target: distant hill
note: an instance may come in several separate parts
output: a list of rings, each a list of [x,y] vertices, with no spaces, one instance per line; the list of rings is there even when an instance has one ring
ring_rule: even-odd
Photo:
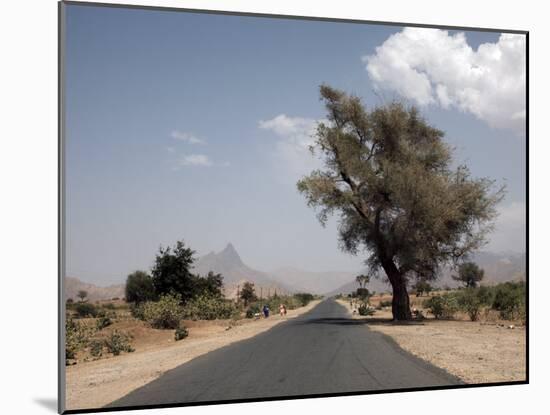
[[[246,281],[254,283],[257,294],[263,293],[263,297],[274,293],[290,293],[298,291],[293,285],[288,284],[275,280],[272,276],[267,273],[253,269],[246,265],[242,260],[233,245],[230,243],[219,253],[212,252],[198,259],[195,263],[194,268],[194,272],[204,276],[210,271],[222,274],[224,281],[225,294],[229,299],[235,296],[238,288],[242,287],[243,283]]]
[[[271,273],[276,280],[290,283],[301,291],[308,292],[315,294],[323,294],[354,279],[360,272],[340,271],[312,272],[290,267],[276,269]]]
[[[526,270],[526,257],[525,253],[501,253],[479,252],[474,254],[471,260],[476,263],[485,270],[485,277],[482,283],[486,285],[491,285],[507,281],[525,280]],[[456,272],[448,268],[442,271],[440,277],[432,284],[438,287],[448,286],[453,288],[459,286],[458,282],[452,279],[452,275],[456,275]],[[335,289],[326,292],[325,296],[332,296],[340,293],[347,294],[357,289],[358,285],[352,278],[348,282]],[[391,291],[391,286],[385,282],[385,277],[378,279],[372,279],[368,286],[369,289],[378,292]]]
[[[112,285],[105,287],[97,286],[93,284],[86,283],[76,278],[70,277],[66,277],[64,286],[65,286],[66,299],[72,298],[73,300],[77,300],[77,295],[80,290],[83,290],[87,292],[89,301],[108,300],[117,297],[122,299],[125,295],[125,285],[123,284]]]

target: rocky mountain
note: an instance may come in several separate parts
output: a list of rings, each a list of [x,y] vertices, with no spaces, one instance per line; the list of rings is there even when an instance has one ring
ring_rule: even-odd
[[[230,298],[235,296],[238,288],[242,287],[243,283],[246,281],[254,283],[257,294],[266,296],[275,292],[280,293],[289,293],[298,291],[293,285],[280,282],[267,273],[253,269],[245,264],[240,257],[233,245],[230,243],[219,253],[212,252],[198,259],[195,263],[194,272],[204,276],[210,271],[222,274],[224,279],[225,295]]]
[[[77,300],[77,295],[79,291],[83,290],[87,292],[89,301],[108,300],[117,297],[122,299],[125,295],[125,285],[123,284],[112,285],[105,287],[103,287],[84,282],[76,278],[70,277],[66,277],[64,282],[66,297],[67,299],[72,298],[73,300]]]

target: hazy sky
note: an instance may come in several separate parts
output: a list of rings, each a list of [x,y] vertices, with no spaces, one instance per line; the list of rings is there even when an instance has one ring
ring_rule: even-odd
[[[443,31],[389,26],[289,20],[67,5],[66,98],[66,162],[67,274],[100,284],[121,282],[132,269],[149,269],[158,247],[183,239],[201,255],[232,242],[247,265],[268,271],[285,265],[311,270],[357,270],[364,259],[339,252],[335,219],[324,229],[296,189],[295,182],[317,164],[306,151],[314,123],[325,116],[317,88],[323,83],[357,94],[370,107],[398,97],[418,105],[429,122],[446,132],[446,138],[456,149],[456,161],[467,164],[475,176],[487,176],[507,185],[508,193],[500,208],[502,213],[487,250],[525,251],[525,45],[523,36],[501,36],[497,33]]]

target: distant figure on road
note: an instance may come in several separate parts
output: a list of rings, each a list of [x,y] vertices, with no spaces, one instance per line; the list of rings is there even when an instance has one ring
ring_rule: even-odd
[[[283,304],[280,304],[279,307],[279,312],[281,317],[284,316],[285,312],[285,308]]]
[[[287,309],[285,304],[283,304],[283,310],[285,317],[287,313]]]
[[[263,306],[263,311],[262,309],[265,318],[268,318],[269,316],[269,308],[266,303],[266,305]]]

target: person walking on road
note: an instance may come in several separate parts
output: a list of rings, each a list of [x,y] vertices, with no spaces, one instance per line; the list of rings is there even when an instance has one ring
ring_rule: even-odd
[[[268,318],[269,316],[269,308],[267,304],[266,303],[263,307],[263,313],[265,318]]]

